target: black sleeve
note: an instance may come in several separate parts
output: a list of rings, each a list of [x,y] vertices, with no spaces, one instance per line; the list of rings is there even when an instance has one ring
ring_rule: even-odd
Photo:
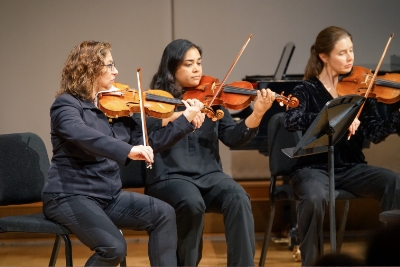
[[[162,120],[155,118],[146,118],[146,128],[147,126],[149,145],[153,148],[154,153],[158,153],[173,146],[175,144],[183,137],[194,130],[193,125],[187,120],[185,116],[181,115],[174,121],[169,123],[166,126],[162,127]],[[135,115],[134,114],[133,118],[137,124],[141,125],[140,113],[139,116]]]

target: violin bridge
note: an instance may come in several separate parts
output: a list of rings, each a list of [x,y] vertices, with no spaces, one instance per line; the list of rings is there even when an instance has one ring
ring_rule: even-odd
[[[213,82],[211,88],[212,93],[214,94],[215,92],[214,93],[216,85],[215,82]]]
[[[367,85],[371,77],[369,76],[371,75],[366,75],[365,78],[364,82],[360,82],[363,84]]]

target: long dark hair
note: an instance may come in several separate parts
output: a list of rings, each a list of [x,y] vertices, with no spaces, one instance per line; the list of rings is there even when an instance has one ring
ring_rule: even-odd
[[[323,53],[324,54],[329,55],[334,48],[337,41],[345,37],[349,37],[352,41],[352,37],[349,32],[342,28],[334,26],[330,26],[322,30],[318,35],[315,42],[311,47],[310,52],[310,57],[306,66],[304,74],[304,79],[308,79],[311,77],[318,76],[321,72],[324,66],[324,62],[320,59],[319,54]]]
[[[176,82],[175,74],[178,68],[183,61],[185,55],[188,50],[194,47],[199,51],[200,55],[202,55],[202,51],[200,47],[189,41],[184,39],[177,39],[168,44],[164,50],[158,70],[156,74],[154,75],[149,88],[156,89],[162,89],[170,93],[177,98],[181,97],[182,93],[181,87]]]

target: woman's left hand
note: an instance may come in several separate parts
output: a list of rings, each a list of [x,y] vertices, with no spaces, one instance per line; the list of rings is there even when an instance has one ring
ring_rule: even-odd
[[[193,119],[191,123],[192,123],[195,128],[196,129],[200,128],[203,123],[205,119],[205,114],[200,112],[201,113],[198,113],[194,119]]]
[[[183,113],[183,115],[187,118],[189,122],[192,122],[198,115],[201,111],[204,106],[205,105],[198,100],[196,99],[188,99],[186,100],[182,100],[182,101],[186,107],[186,109]]]
[[[275,99],[275,93],[274,93],[269,89],[260,89],[262,90],[257,90],[257,98],[254,104],[254,112],[261,114],[259,115],[264,115],[264,114],[272,105]]]

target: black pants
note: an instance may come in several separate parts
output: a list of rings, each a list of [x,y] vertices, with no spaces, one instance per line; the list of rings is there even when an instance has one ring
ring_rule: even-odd
[[[227,245],[227,266],[254,266],[255,241],[254,234],[254,223],[249,196],[241,186],[231,178],[222,180],[211,188],[207,189],[201,189],[189,181],[178,179],[172,179],[156,183],[152,185],[147,189],[146,193],[162,200],[170,204],[175,208],[178,231],[178,265],[183,266],[198,266],[202,255],[202,237],[204,222],[204,212],[222,213],[224,220]]]
[[[321,256],[323,227],[323,221],[326,208],[329,202],[329,173],[322,170],[305,168],[293,173],[291,182],[295,193],[299,200],[297,207],[298,224],[300,240],[301,241],[300,248],[303,266],[308,266],[313,265],[317,259]],[[335,185],[336,189],[344,189],[359,197],[370,198],[380,201],[382,211],[400,208],[400,175],[390,170],[385,169],[364,164],[359,164],[347,171],[339,174],[335,174]]]
[[[116,198],[109,201],[104,200],[81,195],[51,194],[44,194],[43,199],[43,208],[46,218],[52,220],[65,226],[84,244],[95,252],[86,262],[85,266],[116,266],[122,261],[126,254],[127,247],[126,242],[119,229],[146,230],[149,235],[149,246],[148,244],[150,263],[153,266],[176,266],[176,243],[177,245],[176,232],[175,213],[172,207],[166,203],[154,198],[138,193],[122,191]]]

